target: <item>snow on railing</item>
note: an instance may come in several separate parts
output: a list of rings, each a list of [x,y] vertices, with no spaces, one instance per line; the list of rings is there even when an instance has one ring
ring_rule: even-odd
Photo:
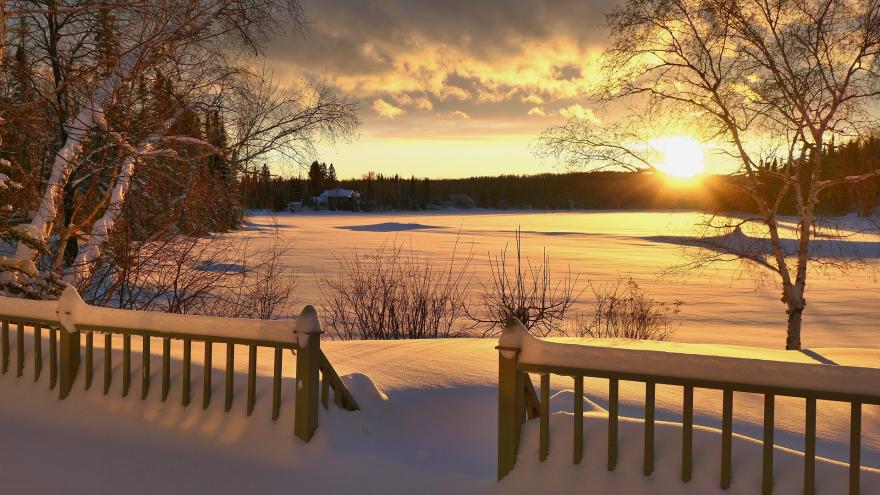
[[[78,327],[127,329],[133,328],[161,335],[184,335],[270,342],[280,344],[298,344],[298,337],[307,337],[307,333],[297,334],[296,329],[290,320],[267,320],[190,315],[120,309],[92,306],[85,303],[73,287],[67,287],[58,300],[46,301],[37,301],[0,297],[0,316],[13,319],[38,320],[48,323],[57,323],[71,329]]]
[[[109,393],[112,377],[112,334],[121,334],[123,339],[122,394],[127,397],[131,383],[131,337],[136,336],[142,339],[144,372],[142,376],[141,399],[147,398],[150,382],[150,344],[152,338],[162,338],[162,401],[167,399],[170,383],[171,341],[181,341],[183,347],[182,404],[188,406],[191,399],[190,386],[192,341],[204,342],[203,408],[208,408],[211,398],[211,375],[214,343],[226,344],[225,411],[231,410],[233,397],[235,345],[248,345],[247,414],[254,412],[257,347],[274,348],[272,416],[276,420],[280,415],[283,350],[289,350],[297,355],[296,368],[295,434],[305,441],[309,440],[318,426],[318,403],[328,407],[330,391],[334,393],[334,401],[340,408],[357,410],[357,404],[320,348],[321,324],[315,309],[308,305],[296,320],[264,320],[173,314],[97,307],[86,304],[73,287],[68,287],[56,301],[36,301],[0,297],[0,362],[4,375],[8,372],[10,361],[10,326],[16,326],[17,376],[22,377],[25,366],[24,347],[25,327],[33,328],[34,376],[39,380],[42,369],[42,328],[49,329],[49,372],[51,390],[60,382],[60,399],[68,397],[81,366],[81,334],[85,334],[85,390],[91,389],[94,372],[94,336],[95,332],[104,334],[103,361],[103,393]]]
[[[570,376],[574,379],[574,442],[573,463],[581,462],[583,447],[583,377],[606,378],[609,384],[608,469],[613,471],[617,461],[618,401],[620,380],[646,383],[645,405],[644,475],[652,475],[654,467],[654,432],[656,384],[683,386],[682,429],[682,482],[690,481],[692,468],[693,388],[715,389],[723,391],[722,416],[721,489],[729,488],[731,480],[733,392],[764,394],[764,407],[762,493],[771,493],[773,484],[773,439],[776,396],[806,398],[804,493],[812,494],[815,490],[816,400],[824,400],[851,403],[849,494],[858,494],[860,485],[861,404],[880,404],[880,369],[836,365],[787,362],[714,355],[694,354],[637,349],[627,349],[549,342],[532,337],[517,319],[507,321],[499,342],[499,399],[498,478],[502,478],[512,470],[516,462],[521,427],[527,419],[540,418],[539,460],[547,459],[549,447],[549,378],[551,374]],[[530,373],[540,374],[540,399],[531,381]]]

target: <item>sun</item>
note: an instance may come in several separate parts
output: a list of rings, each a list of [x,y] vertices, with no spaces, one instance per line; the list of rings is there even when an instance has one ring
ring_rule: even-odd
[[[651,140],[650,145],[660,153],[660,160],[653,165],[661,171],[671,176],[679,178],[693,178],[704,171],[704,152],[702,144],[694,138],[687,136],[669,136]]]

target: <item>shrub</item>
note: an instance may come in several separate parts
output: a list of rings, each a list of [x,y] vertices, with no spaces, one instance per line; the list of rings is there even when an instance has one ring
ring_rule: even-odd
[[[363,339],[382,340],[455,337],[466,335],[466,330],[458,323],[466,313],[466,292],[469,282],[466,273],[470,257],[460,267],[456,267],[455,248],[451,260],[443,264],[404,251],[400,245],[383,245],[373,255],[365,256],[358,253],[337,258],[340,270],[335,276],[324,271],[317,278],[324,299],[323,310],[324,321],[331,336],[343,340]]]
[[[595,298],[595,311],[592,317],[581,316],[575,321],[574,332],[575,336],[601,338],[620,338],[663,341],[669,339],[680,325],[677,321],[683,302],[678,300],[671,303],[662,302],[648,297],[632,278],[626,278],[602,287],[593,287]]]
[[[529,258],[523,259],[522,254],[521,231],[516,229],[515,260],[509,260],[507,245],[496,258],[490,255],[491,280],[481,285],[480,302],[481,313],[469,313],[468,315],[476,324],[485,326],[483,337],[496,335],[509,317],[518,318],[530,333],[543,337],[561,331],[561,323],[576,301],[581,292],[575,293],[578,277],[571,274],[570,270],[566,271],[562,277],[554,281],[550,266],[550,258],[545,248],[541,263],[533,264]]]

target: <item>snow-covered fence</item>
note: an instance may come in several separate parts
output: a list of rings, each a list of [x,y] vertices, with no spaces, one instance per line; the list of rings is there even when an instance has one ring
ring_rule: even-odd
[[[733,393],[738,392],[762,394],[764,398],[762,492],[769,495],[773,488],[774,420],[776,396],[802,398],[806,399],[804,470],[804,494],[815,493],[816,453],[816,400],[850,403],[849,494],[859,494],[861,466],[860,459],[862,404],[880,405],[880,369],[777,361],[554,343],[533,338],[517,319],[507,321],[499,342],[498,477],[503,478],[514,468],[517,458],[521,429],[526,420],[539,418],[539,460],[544,461],[549,453],[549,386],[551,374],[573,377],[574,386],[574,414],[573,463],[580,463],[583,450],[583,377],[608,379],[609,386],[607,466],[610,471],[615,469],[618,456],[618,394],[620,380],[645,383],[645,403],[643,472],[647,476],[654,472],[654,433],[656,385],[675,385],[683,388],[681,480],[690,482],[692,472],[694,388],[722,390],[721,489],[730,487],[732,472]],[[531,381],[530,374],[540,374],[540,399]]]
[[[321,325],[314,307],[307,306],[296,320],[261,320],[213,317],[124,310],[91,306],[83,302],[74,288],[68,287],[57,301],[35,301],[0,297],[0,364],[3,374],[8,373],[10,364],[10,328],[16,326],[16,375],[22,378],[25,368],[25,327],[33,327],[34,380],[39,380],[43,370],[42,329],[48,329],[50,389],[58,387],[61,400],[70,394],[80,369],[84,368],[84,389],[91,389],[94,376],[94,333],[103,334],[103,394],[109,393],[112,377],[112,334],[119,334],[123,337],[122,394],[127,397],[131,383],[131,338],[141,337],[143,346],[143,365],[141,399],[146,399],[150,386],[150,344],[152,338],[162,338],[161,398],[167,400],[170,384],[171,342],[178,339],[183,344],[182,402],[185,407],[190,403],[192,341],[204,343],[203,408],[208,408],[211,398],[212,344],[226,344],[225,411],[230,411],[233,399],[235,345],[248,345],[247,415],[253,412],[255,400],[257,347],[274,348],[274,366],[272,404],[272,417],[277,420],[280,415],[283,351],[289,350],[296,354],[295,435],[308,442],[317,428],[319,402],[328,409],[332,389],[336,406],[348,410],[357,410],[357,404],[320,348]],[[84,354],[81,345],[83,333],[85,337]]]

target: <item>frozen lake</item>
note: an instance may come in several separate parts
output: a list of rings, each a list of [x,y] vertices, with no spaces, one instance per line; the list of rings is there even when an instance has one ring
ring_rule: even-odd
[[[550,255],[555,274],[561,275],[567,267],[580,276],[580,282],[601,285],[630,274],[654,299],[670,302],[678,299],[684,302],[680,318],[682,324],[672,340],[684,342],[736,344],[777,348],[784,346],[786,317],[776,281],[767,271],[743,270],[739,263],[715,264],[711,269],[669,277],[664,271],[689,260],[685,247],[664,241],[657,236],[693,236],[694,226],[704,219],[704,214],[692,212],[474,212],[443,212],[345,213],[253,213],[244,229],[234,235],[247,236],[260,245],[270,241],[276,231],[294,245],[284,262],[301,273],[297,294],[298,303],[320,305],[321,297],[315,273],[338,270],[335,257],[352,253],[370,254],[384,244],[401,243],[415,254],[441,261],[450,259],[458,242],[456,259],[461,262],[472,252],[469,270],[473,275],[472,290],[489,277],[488,254],[496,254],[507,244],[513,246],[515,229],[522,228],[524,254],[538,262],[545,247]],[[861,347],[880,348],[877,313],[880,308],[880,287],[876,276],[880,252],[878,238],[861,235],[847,241],[858,239],[869,265],[851,269],[848,273],[811,271],[808,286],[803,339],[805,347]],[[592,304],[592,293],[588,288],[582,295],[578,310],[587,312]]]

